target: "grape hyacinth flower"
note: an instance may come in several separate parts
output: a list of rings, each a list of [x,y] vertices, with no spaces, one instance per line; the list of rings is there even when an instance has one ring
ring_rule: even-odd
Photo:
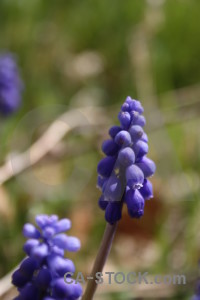
[[[148,149],[148,138],[143,129],[146,123],[145,118],[143,115],[144,110],[140,102],[127,96],[126,100],[122,106],[118,116],[120,122],[120,126],[112,126],[109,131],[110,138],[102,143],[102,150],[106,156],[99,163],[97,169],[98,175],[97,186],[103,192],[99,200],[99,205],[102,210],[105,210],[105,218],[108,223],[113,224],[121,219],[122,203],[126,203],[130,217],[135,218],[140,218],[144,213],[144,209],[145,201],[153,197],[153,191],[151,182],[147,178],[152,176],[154,174],[156,167],[154,162],[147,157]]]
[[[8,53],[9,54],[1,54],[0,57],[0,111],[2,115],[8,115],[16,111],[18,108],[21,102],[21,96],[23,88],[23,85],[21,79],[19,75],[19,72],[16,61],[12,55]]]
[[[79,298],[82,293],[82,289],[81,285],[70,278],[66,278],[67,282],[69,280],[73,283],[67,284],[64,280],[64,274],[68,272],[74,273],[75,269],[74,263],[71,260],[64,257],[65,250],[72,252],[74,252],[80,249],[80,241],[75,237],[69,236],[61,232],[69,230],[71,226],[70,220],[64,219],[58,220],[57,215],[38,215],[36,218],[37,229],[34,225],[28,223],[24,225],[23,232],[24,236],[28,238],[28,239],[25,243],[23,248],[27,256],[22,262],[19,268],[12,274],[12,283],[18,288],[19,294],[14,300],[74,300]]]

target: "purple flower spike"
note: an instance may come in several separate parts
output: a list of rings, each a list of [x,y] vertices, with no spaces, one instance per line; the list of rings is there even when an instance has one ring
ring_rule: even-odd
[[[18,68],[14,57],[10,54],[1,54],[0,57],[0,110],[1,114],[6,115],[8,115],[16,111],[20,105],[21,101],[21,96],[23,89],[23,85],[21,80],[19,74]]]
[[[129,96],[123,104],[119,113],[118,118],[120,122],[120,126],[112,126],[109,130],[109,134],[112,139],[103,142],[102,149],[106,156],[99,162],[97,169],[98,174],[97,187],[101,190],[102,194],[98,202],[100,208],[105,211],[105,217],[106,221],[112,224],[120,220],[123,202],[126,203],[130,217],[135,218],[140,218],[144,213],[145,200],[147,200],[153,197],[153,190],[151,182],[146,178],[153,175],[156,169],[155,163],[146,156],[148,152],[148,138],[143,128],[146,123],[145,117],[142,115],[144,110],[140,102],[133,99]]]
[[[19,268],[13,273],[12,282],[19,290],[19,295],[13,300],[75,300],[81,297],[82,292],[82,288],[79,283],[75,285],[74,280],[71,284],[67,284],[64,280],[64,274],[68,272],[75,273],[75,268],[74,264],[70,259],[64,258],[64,250],[74,252],[80,249],[80,241],[75,237],[69,236],[61,232],[71,229],[71,221],[67,219],[58,220],[58,216],[54,215],[50,216],[46,215],[38,215],[36,218],[36,223],[39,228],[37,228],[31,224],[25,224],[23,230],[24,235],[29,238],[24,245],[24,250],[28,256],[25,260],[23,260]]]

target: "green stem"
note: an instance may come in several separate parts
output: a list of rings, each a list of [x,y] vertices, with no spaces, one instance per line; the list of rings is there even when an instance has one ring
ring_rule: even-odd
[[[111,249],[113,238],[114,238],[117,226],[117,221],[115,224],[111,225],[107,223],[98,253],[95,260],[92,271],[90,275],[93,279],[94,280],[88,280],[88,283],[84,294],[82,298],[82,300],[92,300],[97,287],[97,283],[95,282],[96,278],[96,273],[98,272],[102,272],[106,261]]]

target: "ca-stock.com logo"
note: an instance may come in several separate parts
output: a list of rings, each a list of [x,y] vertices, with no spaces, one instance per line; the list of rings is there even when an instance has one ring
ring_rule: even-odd
[[[145,285],[153,284],[158,285],[162,284],[169,285],[186,285],[186,275],[174,274],[161,275],[155,274],[157,275],[152,275],[147,272],[137,272],[139,273],[133,272],[126,273],[122,272],[97,272],[94,277],[88,276],[84,276],[82,272],[78,272],[76,276],[75,277],[73,273],[69,272],[64,275],[64,280],[66,284],[70,284],[74,282],[75,279],[75,283],[80,283],[84,284],[89,280],[95,280],[96,285],[97,284],[117,284],[121,285],[126,283],[127,284],[134,285],[139,284],[147,284]],[[72,279],[73,276],[73,281]]]

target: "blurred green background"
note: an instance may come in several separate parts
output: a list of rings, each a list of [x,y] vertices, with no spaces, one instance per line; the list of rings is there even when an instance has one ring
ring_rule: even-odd
[[[140,220],[130,220],[125,209],[105,271],[141,272],[146,271],[150,274],[186,274],[187,286],[159,285],[128,286],[115,284],[103,286],[98,289],[95,299],[146,299],[189,299],[193,293],[195,280],[198,276],[198,260],[200,256],[200,203],[199,199],[200,185],[199,173],[200,169],[200,83],[200,0],[194,0],[112,0],[59,1],[35,0],[0,0],[0,51],[9,51],[16,54],[25,86],[22,106],[16,115],[6,119],[1,117],[0,133],[1,137],[0,161],[3,166],[10,153],[19,153],[30,147],[31,143],[37,139],[58,115],[73,108],[94,106],[101,113],[94,126],[88,126],[70,133],[46,156],[37,164],[15,177],[10,178],[0,188],[0,274],[2,278],[14,268],[24,256],[22,245],[25,240],[21,233],[25,221],[33,222],[36,213],[56,213],[61,217],[68,217],[72,219],[72,229],[69,233],[80,237],[83,249],[77,254],[70,256],[75,260],[78,271],[89,274],[105,226],[104,215],[96,205],[100,193],[96,188],[96,166],[101,156],[101,143],[107,136],[108,127],[117,122],[117,113],[127,95],[140,100],[144,107],[147,120],[146,130],[149,136],[149,156],[157,163],[157,171],[152,180],[155,193],[154,199],[146,203],[145,216]],[[9,299],[14,291],[10,291],[1,299]],[[4,171],[0,167],[0,175]]]

